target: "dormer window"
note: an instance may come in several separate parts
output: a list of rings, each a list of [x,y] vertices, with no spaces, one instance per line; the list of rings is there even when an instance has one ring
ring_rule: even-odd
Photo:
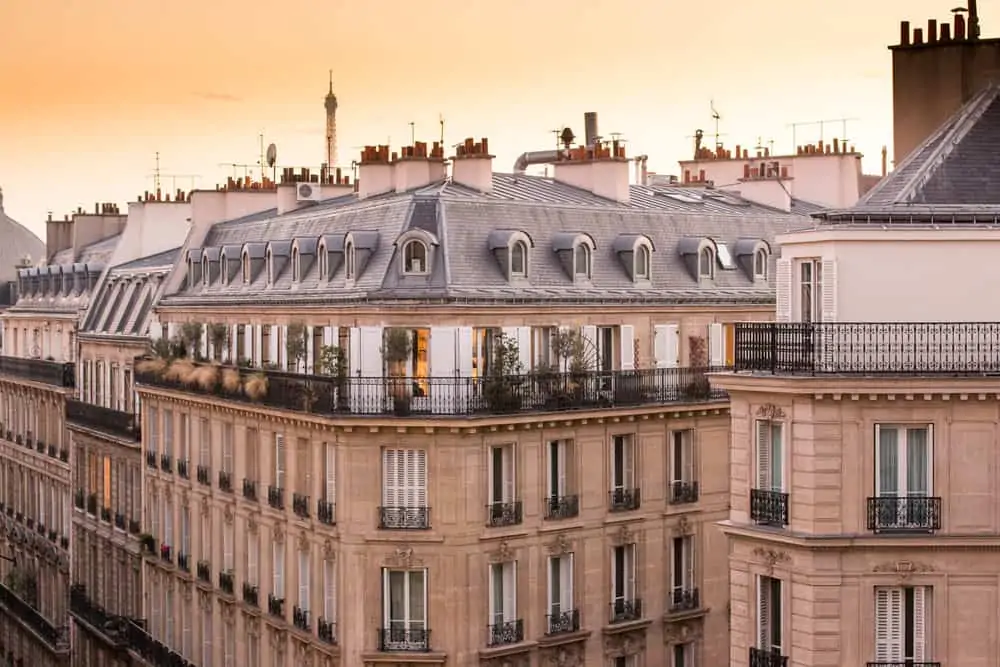
[[[189,289],[195,286],[194,263],[192,258],[188,256],[187,265],[187,282]]]
[[[634,255],[634,276],[636,280],[649,280],[651,272],[650,261],[651,257],[649,247],[643,244],[641,244],[636,247]]]
[[[355,268],[356,264],[355,247],[353,241],[348,241],[345,247],[345,280],[355,280]]]
[[[320,243],[318,249],[318,268],[320,280],[329,280],[329,257],[325,243]]]
[[[227,259],[225,254],[223,251],[220,255],[220,283],[224,286],[228,284],[228,279],[229,267],[227,263]]]
[[[760,248],[754,252],[753,268],[754,279],[760,281],[767,281],[768,255],[766,249]]]
[[[241,264],[242,280],[244,284],[250,284],[251,268],[250,258],[248,252],[243,252],[242,257]]]
[[[709,280],[714,278],[715,262],[715,254],[711,245],[706,245],[699,250],[698,274],[701,279]]]
[[[207,256],[202,259],[202,286],[209,286],[210,271],[209,264],[209,260]]]
[[[510,273],[512,277],[527,277],[527,246],[524,241],[518,240],[513,243],[510,252]]]
[[[273,284],[273,255],[269,247],[265,257],[266,268],[267,274],[267,284],[269,285]]]
[[[298,248],[293,248],[291,253],[292,271],[292,279],[295,283],[299,282],[301,278],[300,255]]]
[[[427,259],[428,252],[427,247],[422,241],[415,239],[411,239],[404,244],[403,255],[403,272],[406,274],[425,274],[428,268]]]
[[[583,243],[578,243],[574,250],[574,274],[577,279],[588,279],[591,275],[591,252],[589,246]]]

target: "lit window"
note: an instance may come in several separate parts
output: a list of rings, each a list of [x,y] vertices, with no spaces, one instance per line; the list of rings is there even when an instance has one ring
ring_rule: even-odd
[[[712,279],[714,276],[714,263],[715,259],[713,250],[708,244],[699,251],[699,277],[703,279]]]
[[[425,244],[417,240],[410,240],[404,246],[404,273],[411,274],[419,274],[427,272],[427,248]]]
[[[574,272],[577,278],[589,278],[591,274],[591,257],[590,248],[585,244],[581,243],[576,246],[574,253]]]
[[[292,276],[293,282],[299,282],[301,278],[300,271],[300,257],[298,248],[293,248],[291,257],[292,265]]]
[[[763,281],[767,280],[767,270],[768,258],[767,251],[763,249],[758,249],[754,254],[754,279]]]
[[[353,242],[347,242],[345,249],[345,278],[352,281],[355,277],[355,248]]]
[[[248,253],[244,252],[242,256],[241,268],[242,270],[242,279],[244,283],[249,283],[251,274],[250,267],[250,259]]]
[[[634,274],[636,279],[643,279],[648,280],[650,277],[650,249],[645,245],[640,245],[636,248],[635,255],[635,265]]]
[[[510,265],[510,275],[524,277],[527,273],[527,245],[522,241],[516,241],[511,248]]]

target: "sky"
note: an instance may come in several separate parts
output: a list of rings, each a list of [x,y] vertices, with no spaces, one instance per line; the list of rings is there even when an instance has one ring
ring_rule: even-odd
[[[103,201],[124,204],[153,187],[157,152],[163,189],[209,188],[260,160],[260,140],[277,145],[278,166],[318,166],[325,158],[324,101],[331,69],[338,102],[339,163],[348,168],[365,144],[438,140],[442,116],[449,147],[468,136],[489,138],[497,171],[508,171],[519,153],[554,147],[554,130],[568,125],[582,136],[584,111],[597,111],[602,136],[620,132],[630,154],[648,154],[650,171],[678,174],[676,160],[689,157],[696,128],[713,134],[712,103],[721,116],[719,138],[729,146],[773,142],[776,153],[793,150],[791,123],[815,123],[796,128],[797,144],[820,139],[819,120],[849,118],[847,136],[865,155],[865,172],[878,173],[884,144],[892,155],[891,58],[887,46],[898,41],[900,19],[922,26],[930,17],[948,21],[954,0],[841,0],[835,6],[824,0],[753,2],[733,0],[681,3],[671,0],[420,0],[289,0],[271,5],[235,0],[175,0],[167,4],[129,0],[34,0],[0,3],[0,179],[6,212],[44,238],[44,219]],[[984,6],[980,10],[984,38],[1000,11]],[[841,122],[824,126],[825,139],[844,134]]]

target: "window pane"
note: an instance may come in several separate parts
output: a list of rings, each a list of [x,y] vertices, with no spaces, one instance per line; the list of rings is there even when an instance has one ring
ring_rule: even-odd
[[[411,626],[416,625],[422,627],[425,619],[424,597],[425,593],[425,571],[412,571],[408,573],[409,577],[409,619],[411,622]]]
[[[879,428],[879,466],[878,473],[880,495],[885,496],[896,495],[899,490],[898,485],[899,473],[898,430],[893,428]]]
[[[911,495],[926,495],[929,491],[929,455],[927,429],[923,428],[911,428],[906,430],[907,448],[907,468],[906,491]]]

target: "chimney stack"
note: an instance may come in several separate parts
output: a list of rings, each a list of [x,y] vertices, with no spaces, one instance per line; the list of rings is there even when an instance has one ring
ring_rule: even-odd
[[[927,43],[935,43],[937,40],[938,31],[937,30],[937,20],[932,18],[928,19],[927,30]]]
[[[910,43],[910,21],[901,21],[900,26],[900,45],[904,46],[908,46]]]
[[[585,112],[584,116],[585,138],[585,146],[588,148],[593,148],[596,143],[598,135],[598,119],[597,112]]]
[[[484,137],[477,143],[470,137],[456,147],[456,152],[452,159],[452,182],[482,192],[492,192],[492,163],[494,156],[489,153],[488,139]]]
[[[980,36],[980,30],[979,21],[977,0],[968,0],[968,9],[969,13],[968,26],[968,38],[971,40],[978,40]]]
[[[384,144],[377,146],[367,146],[363,149],[358,166],[358,195],[360,199],[383,193],[390,192],[394,189],[393,166],[390,161],[389,146]]]

